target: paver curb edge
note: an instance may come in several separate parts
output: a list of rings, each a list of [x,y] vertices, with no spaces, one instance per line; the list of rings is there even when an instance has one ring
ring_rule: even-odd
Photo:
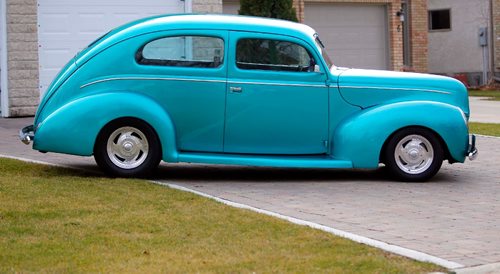
[[[288,221],[295,224],[306,226],[333,234],[340,237],[346,238],[353,241],[364,244],[406,257],[420,261],[433,263],[449,269],[463,268],[464,265],[414,250],[391,244],[337,229],[316,223],[284,215],[274,212],[235,202],[224,199],[174,184],[155,181],[150,181],[153,183],[174,189],[189,192],[203,197],[208,198],[232,207],[245,209],[270,216]]]

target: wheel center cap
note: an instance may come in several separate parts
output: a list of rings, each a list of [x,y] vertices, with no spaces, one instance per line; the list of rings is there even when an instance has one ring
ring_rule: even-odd
[[[129,152],[132,151],[133,147],[133,144],[129,142],[125,142],[127,143],[124,143],[123,147],[125,151]]]
[[[417,159],[419,155],[419,154],[418,150],[414,149],[413,149],[408,153],[411,159]]]

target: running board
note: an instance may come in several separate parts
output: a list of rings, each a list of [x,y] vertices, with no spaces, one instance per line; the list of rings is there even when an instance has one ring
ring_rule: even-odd
[[[282,155],[278,156],[262,155],[223,154],[211,153],[198,153],[184,152],[178,155],[178,162],[197,163],[219,164],[230,165],[260,166],[275,167],[307,168],[329,168],[348,169],[353,167],[351,161],[342,160],[338,160],[326,155],[310,156],[312,155],[302,156],[296,156]]]

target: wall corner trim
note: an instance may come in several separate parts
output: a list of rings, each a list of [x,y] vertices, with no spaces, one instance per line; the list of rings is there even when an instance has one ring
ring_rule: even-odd
[[[0,63],[1,71],[0,75],[1,91],[1,97],[0,99],[1,103],[2,117],[9,117],[10,115],[9,101],[8,90],[8,62],[7,33],[7,9],[6,0],[0,0],[0,40],[2,51],[1,50]]]

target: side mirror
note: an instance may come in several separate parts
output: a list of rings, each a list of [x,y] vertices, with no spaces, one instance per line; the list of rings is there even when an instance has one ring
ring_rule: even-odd
[[[322,72],[320,66],[315,62],[314,58],[311,57],[308,69],[308,72],[312,72],[322,74],[324,73]]]
[[[321,70],[319,65],[315,64],[314,67],[314,72],[321,73]]]

